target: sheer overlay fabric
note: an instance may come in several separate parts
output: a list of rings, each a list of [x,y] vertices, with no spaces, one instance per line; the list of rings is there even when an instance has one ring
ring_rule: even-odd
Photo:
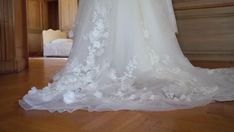
[[[204,69],[193,66],[182,53],[175,34],[177,30],[176,22],[171,0],[80,0],[78,15],[75,25],[75,33],[74,44],[69,58],[64,68],[54,76],[52,83],[42,89],[38,89],[34,87],[20,100],[20,105],[26,110],[45,110],[62,112],[66,111],[70,112],[80,109],[85,109],[91,111],[141,110],[144,111],[157,111],[190,108],[207,104],[213,101],[225,101],[234,99],[234,69]]]

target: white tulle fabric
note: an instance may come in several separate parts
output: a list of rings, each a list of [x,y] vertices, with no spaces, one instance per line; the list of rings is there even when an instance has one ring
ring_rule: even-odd
[[[20,101],[20,105],[26,110],[45,110],[62,112],[66,111],[70,112],[80,109],[84,109],[92,111],[140,110],[147,111],[156,111],[189,108],[206,104],[216,100],[221,101],[234,100],[234,69],[221,69],[211,70],[194,67],[189,62],[182,53],[176,38],[175,33],[177,30],[175,18],[171,2],[171,0],[80,0],[80,4],[75,29],[75,36],[74,45],[70,56],[65,66],[59,73],[54,76],[54,82],[42,89],[32,88]]]

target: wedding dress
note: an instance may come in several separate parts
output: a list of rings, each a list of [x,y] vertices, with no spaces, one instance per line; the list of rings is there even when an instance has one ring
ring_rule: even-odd
[[[19,101],[20,105],[26,110],[45,110],[62,112],[66,111],[70,112],[80,109],[85,109],[91,111],[141,110],[144,111],[157,111],[190,108],[207,104],[213,101],[223,101],[234,100],[234,69],[216,69],[214,70],[204,69],[192,66],[188,60],[181,51],[175,34],[177,31],[176,22],[171,0],[80,0],[78,15],[75,25],[75,33],[74,44],[69,58],[64,68],[54,76],[53,83],[49,83],[44,89],[38,89],[34,87]]]

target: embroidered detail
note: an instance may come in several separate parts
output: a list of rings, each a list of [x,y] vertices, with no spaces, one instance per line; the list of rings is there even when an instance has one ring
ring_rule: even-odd
[[[119,79],[121,83],[121,90],[126,90],[131,87],[134,82],[135,78],[137,78],[133,75],[133,71],[137,68],[137,62],[135,57],[134,59],[130,61],[126,68],[127,71],[123,73],[125,74],[121,77]]]
[[[103,72],[108,73],[110,79],[117,84],[121,84],[117,90],[114,94],[120,98],[126,96],[125,91],[131,89],[133,82],[134,84],[135,77],[133,74],[134,70],[137,68],[137,64],[136,57],[129,61],[128,65],[126,66],[126,70],[123,75],[117,76],[116,71],[110,67],[109,61],[104,61],[97,65],[97,58],[103,55],[105,47],[105,40],[109,37],[108,28],[108,24],[107,19],[109,14],[107,9],[102,7],[98,3],[95,7],[95,9],[92,21],[95,25],[93,29],[86,35],[83,38],[91,44],[88,48],[88,55],[86,59],[85,64],[81,64],[75,60],[73,61],[69,61],[65,68],[65,73],[61,76],[59,76],[53,84],[54,90],[62,92],[67,91],[64,95],[64,102],[68,104],[73,102],[73,100],[75,97],[71,91],[76,91],[75,94],[79,97],[85,97],[83,96],[78,96],[87,91],[92,91],[97,89],[98,84],[97,79]],[[101,90],[100,91],[96,91],[93,95],[98,98],[102,98],[104,95]],[[133,100],[133,95],[129,99]]]
[[[93,90],[97,88],[97,82],[93,81],[99,76],[102,71],[103,73],[102,69],[106,70],[109,66],[106,61],[101,64],[96,64],[96,59],[104,54],[104,52],[105,44],[104,46],[105,40],[109,37],[108,26],[108,18],[109,13],[108,9],[101,5],[102,4],[97,3],[95,6],[94,13],[93,12],[92,22],[94,25],[93,29],[82,38],[87,41],[91,44],[88,48],[88,55],[86,59],[85,64],[82,64],[74,60],[69,61],[65,67],[64,71],[60,77],[59,74],[56,78],[55,76],[54,82],[52,87],[57,91],[64,92],[64,91],[68,91],[70,92],[64,94],[64,102],[67,103],[71,103],[74,96],[71,97],[71,90],[76,91],[76,95],[80,98],[85,96],[81,93],[88,90]],[[99,98],[103,96],[101,92],[97,92],[93,95]]]
[[[94,94],[94,96],[96,96],[98,98],[102,98],[103,96],[103,95],[100,91],[96,91]]]
[[[150,37],[149,31],[145,29],[144,30],[143,34],[144,32],[144,38],[149,39]]]

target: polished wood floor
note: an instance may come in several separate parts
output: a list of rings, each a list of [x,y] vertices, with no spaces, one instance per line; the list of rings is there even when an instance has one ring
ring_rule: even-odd
[[[234,102],[216,102],[203,107],[185,110],[180,110],[165,112],[146,112],[130,111],[108,112],[89,112],[80,110],[72,113],[50,113],[46,111],[25,111],[18,106],[18,101],[32,86],[41,87],[45,86],[52,75],[62,67],[66,60],[64,59],[54,59],[30,58],[30,66],[28,70],[17,74],[3,75],[0,76],[0,132],[234,132]],[[229,67],[234,66],[234,62],[218,62],[194,61],[193,64],[198,66],[214,68],[221,67]]]

